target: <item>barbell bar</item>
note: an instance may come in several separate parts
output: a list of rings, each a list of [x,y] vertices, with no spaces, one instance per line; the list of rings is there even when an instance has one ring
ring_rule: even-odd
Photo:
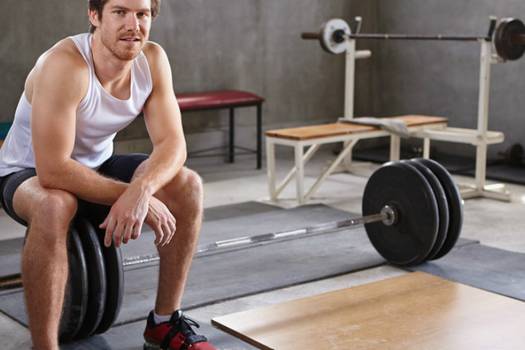
[[[498,56],[505,60],[516,60],[522,57],[525,52],[525,25],[521,20],[513,18],[503,18],[498,23],[496,18],[491,18],[488,34],[484,36],[450,35],[444,35],[440,34],[434,35],[382,33],[353,33],[347,23],[341,19],[332,19],[321,26],[321,30],[318,33],[312,32],[301,33],[301,37],[306,40],[319,40],[321,45],[325,51],[334,54],[340,54],[347,50],[347,42],[349,39],[358,40],[399,40],[432,41],[457,41],[468,42],[493,41]],[[358,22],[360,25],[360,18]]]
[[[198,248],[194,256],[197,257],[207,256],[267,243],[272,243],[305,236],[335,232],[347,228],[371,223],[380,222],[387,226],[393,225],[397,219],[396,209],[386,204],[379,213],[365,216],[313,225],[306,227],[297,229],[281,231],[273,233],[267,233],[241,237],[225,240],[217,241]],[[161,259],[157,254],[146,255],[130,257],[123,259],[123,267],[129,267],[139,265],[155,263]]]

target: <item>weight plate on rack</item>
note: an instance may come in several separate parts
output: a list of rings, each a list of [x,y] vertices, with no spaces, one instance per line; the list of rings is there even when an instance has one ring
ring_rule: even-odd
[[[525,35],[525,25],[521,20],[513,18],[503,18],[497,26],[494,36],[494,44],[498,55],[505,60],[516,60],[521,58],[525,52],[525,45],[515,41],[515,38],[520,35]]]
[[[351,30],[347,22],[341,19],[332,19],[322,25],[320,33],[320,42],[323,49],[328,52],[334,54],[340,54],[344,52],[348,49],[348,42],[345,37],[345,35],[351,35]]]

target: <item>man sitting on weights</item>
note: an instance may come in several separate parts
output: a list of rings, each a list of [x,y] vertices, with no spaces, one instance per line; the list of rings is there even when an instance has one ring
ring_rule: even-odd
[[[195,323],[183,315],[180,309],[182,296],[200,228],[202,215],[202,184],[198,175],[185,167],[186,149],[179,110],[172,86],[170,65],[166,54],[160,46],[148,40],[152,21],[158,14],[161,0],[88,0],[91,32],[63,39],[41,56],[27,78],[24,91],[19,102],[12,127],[0,152],[0,167],[2,203],[7,213],[28,228],[22,260],[22,275],[32,341],[36,349],[58,349],[58,334],[65,287],[68,278],[67,237],[69,226],[76,214],[87,215],[95,206],[107,208],[106,216],[97,222],[105,232],[105,244],[119,246],[139,237],[144,222],[154,230],[160,258],[159,282],[155,308],[149,315],[145,332],[146,348],[184,349],[210,350],[215,348],[202,336],[196,335],[192,328]],[[113,155],[113,137],[142,112],[153,147],[152,155]]]

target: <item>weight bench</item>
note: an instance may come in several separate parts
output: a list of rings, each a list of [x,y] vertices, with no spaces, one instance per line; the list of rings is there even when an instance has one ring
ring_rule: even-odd
[[[266,131],[266,138],[267,168],[270,199],[275,202],[279,195],[295,176],[297,201],[299,205],[304,204],[312,196],[322,183],[336,168],[343,160],[349,159],[353,147],[360,140],[381,137],[390,136],[390,160],[399,160],[400,154],[400,137],[374,126],[361,125],[343,122]],[[304,167],[316,152],[322,144],[344,142],[344,148],[332,162],[327,169],[320,174],[313,185],[305,193],[304,178]],[[447,119],[442,117],[414,115],[392,117],[404,121],[411,134],[415,137],[424,138],[424,157],[429,158],[430,140],[427,136],[421,136],[423,131],[431,129],[444,129],[447,125]],[[289,172],[281,183],[277,186],[275,155],[275,145],[289,146],[295,149],[295,165]],[[304,152],[305,146],[309,146],[308,151]]]
[[[225,109],[229,109],[229,135],[228,158],[230,163],[234,163],[235,153],[235,147],[245,151],[257,153],[257,169],[261,169],[262,159],[262,104],[265,100],[261,97],[249,92],[234,90],[223,90],[221,91],[215,91],[191,93],[181,93],[177,94],[177,98],[181,112]],[[253,107],[254,105],[257,109],[256,134],[256,151],[235,145],[235,109],[243,107]],[[200,151],[192,152],[194,154]]]

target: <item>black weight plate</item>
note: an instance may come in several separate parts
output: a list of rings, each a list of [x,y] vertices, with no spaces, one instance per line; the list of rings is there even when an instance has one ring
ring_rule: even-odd
[[[59,339],[61,343],[67,342],[75,340],[83,322],[87,310],[88,292],[88,282],[86,260],[82,248],[82,246],[78,231],[73,227],[68,234],[68,251],[69,273],[66,287],[62,314],[59,329]]]
[[[120,248],[117,248],[113,243],[109,248],[104,246],[104,231],[97,228],[97,234],[102,247],[102,251],[106,268],[107,286],[107,294],[104,314],[100,323],[95,333],[104,333],[110,328],[115,321],[119,313],[124,293],[124,277],[122,257]]]
[[[413,167],[397,162],[393,162],[385,165],[374,172],[368,181],[363,196],[363,216],[378,214],[386,204],[395,209],[397,216],[396,223],[388,227],[381,222],[365,224],[365,229],[372,244],[382,257],[391,263],[398,265],[413,265],[423,262],[430,252],[435,243],[439,224],[439,215],[435,196],[428,182],[423,175]]]
[[[107,285],[106,268],[104,263],[104,259],[101,246],[96,232],[92,225],[84,218],[78,216],[75,224],[81,240],[87,266],[88,282],[89,286],[88,291],[88,306],[84,321],[77,335],[77,339],[85,338],[93,334],[102,320],[107,296]]]
[[[445,192],[447,198],[449,209],[449,229],[447,233],[447,237],[441,249],[433,258],[433,260],[438,259],[446,255],[455,245],[460,235],[463,222],[463,202],[459,190],[451,176],[447,170],[442,165],[435,161],[428,159],[420,159],[419,161],[430,169],[440,181]]]
[[[444,190],[439,180],[430,169],[417,159],[411,159],[408,164],[416,167],[425,177],[431,186],[437,201],[439,216],[439,226],[436,241],[431,251],[426,259],[430,260],[435,257],[442,247],[446,239],[449,226],[449,214],[448,201]]]
[[[494,40],[495,47],[497,52],[500,57],[506,60],[516,60],[522,57],[525,52],[525,45],[515,42],[514,39],[516,36],[525,34],[525,25],[521,20],[513,18],[504,18],[499,23],[495,33]]]

